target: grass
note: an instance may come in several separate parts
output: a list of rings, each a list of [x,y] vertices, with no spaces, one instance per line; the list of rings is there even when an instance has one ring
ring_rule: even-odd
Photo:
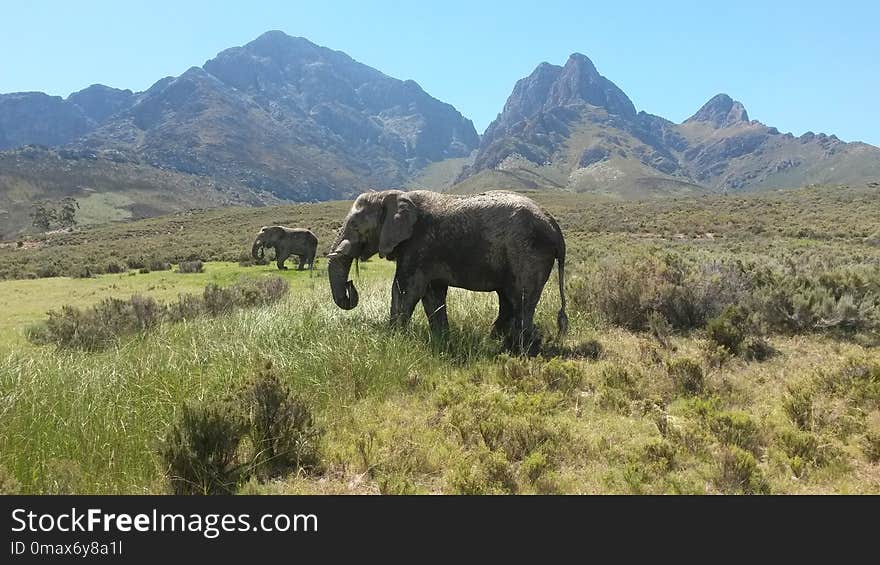
[[[378,259],[360,264],[360,306],[346,313],[332,304],[323,264],[313,272],[279,271],[273,266],[241,267],[235,262],[205,262],[205,272],[182,275],[172,271],[0,282],[0,472],[24,492],[162,493],[169,489],[159,452],[186,403],[207,403],[243,393],[267,361],[292,394],[310,410],[320,434],[320,473],[298,472],[270,480],[250,480],[244,493],[880,493],[880,354],[869,330],[767,329],[762,334],[776,352],[761,362],[718,350],[702,322],[693,327],[670,327],[649,316],[647,326],[627,330],[583,297],[596,290],[594,273],[608,266],[639,265],[637,258],[676,256],[689,265],[729,261],[756,262],[782,278],[797,272],[835,288],[854,284],[872,296],[880,250],[861,235],[880,231],[879,212],[868,193],[853,189],[838,193],[810,190],[753,197],[615,204],[557,193],[536,195],[558,217],[567,235],[570,332],[562,344],[553,341],[557,300],[555,272],[546,286],[536,319],[548,338],[547,357],[509,358],[487,334],[498,308],[492,295],[452,289],[449,298],[451,335],[434,342],[419,310],[410,329],[396,332],[386,326],[393,264]],[[281,302],[205,320],[162,324],[146,333],[125,338],[109,350],[89,352],[28,344],[23,329],[64,304],[86,305],[139,292],[166,302],[211,283],[224,286],[256,276],[282,276],[292,288]],[[3,250],[0,260],[53,252],[75,258],[95,252],[93,241],[121,250],[134,240],[147,252],[207,256],[197,228],[210,220],[224,237],[248,248],[251,228],[284,218],[324,227],[324,242],[348,205],[334,203],[293,208],[213,211],[99,228],[47,242],[37,250]],[[853,220],[843,224],[833,219],[845,210]],[[231,242],[216,253],[240,254]]]

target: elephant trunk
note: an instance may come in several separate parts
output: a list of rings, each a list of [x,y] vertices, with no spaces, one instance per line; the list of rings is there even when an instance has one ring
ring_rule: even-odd
[[[341,308],[345,310],[353,309],[358,305],[359,297],[356,289],[352,281],[348,279],[353,258],[349,253],[352,247],[348,240],[342,240],[335,246],[328,259],[328,273],[333,300]]]
[[[263,254],[263,244],[259,237],[253,242],[252,253],[252,257],[255,259],[261,259]]]

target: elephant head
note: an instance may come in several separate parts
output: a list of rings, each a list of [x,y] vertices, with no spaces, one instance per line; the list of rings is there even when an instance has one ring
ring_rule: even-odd
[[[267,247],[275,248],[278,243],[284,234],[283,228],[279,226],[263,226],[255,239],[252,248],[252,257],[256,259],[263,259],[263,249]]]
[[[411,236],[419,213],[412,201],[404,192],[397,190],[363,193],[356,200],[341,227],[328,256],[328,271],[332,295],[335,303],[342,309],[348,310],[358,306],[358,293],[352,281],[348,279],[352,262],[356,259],[365,260],[377,253],[382,257],[393,259],[395,248]]]

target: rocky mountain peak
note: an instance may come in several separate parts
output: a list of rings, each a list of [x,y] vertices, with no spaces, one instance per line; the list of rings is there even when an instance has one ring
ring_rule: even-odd
[[[136,95],[129,89],[122,90],[99,84],[94,84],[84,89],[69,95],[67,101],[77,106],[91,119],[99,124],[111,116],[130,107],[135,103]]]
[[[636,112],[634,105],[622,90],[617,87],[614,83],[599,74],[595,66],[589,58],[579,53],[573,53],[567,61],[549,94],[548,106],[563,106],[575,103],[585,102],[594,106],[602,107],[610,113],[629,118],[635,118]]]
[[[745,123],[749,122],[749,117],[743,105],[726,94],[722,93],[713,97],[705,104],[691,117],[684,122],[707,122],[718,128],[728,127],[740,123]]]

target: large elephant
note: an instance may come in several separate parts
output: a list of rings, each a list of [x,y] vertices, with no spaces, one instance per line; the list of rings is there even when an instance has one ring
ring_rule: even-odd
[[[316,236],[309,229],[301,228],[290,228],[282,226],[264,226],[256,236],[252,249],[252,257],[257,258],[262,258],[264,248],[274,248],[277,268],[285,271],[284,261],[291,255],[299,256],[298,270],[303,270],[306,264],[313,270],[318,241]]]
[[[391,294],[391,325],[407,325],[417,304],[421,299],[432,333],[439,334],[447,330],[446,294],[449,286],[476,291],[496,292],[499,299],[499,312],[493,326],[493,334],[506,337],[506,346],[518,352],[535,353],[540,344],[533,322],[534,313],[555,259],[558,263],[561,306],[556,317],[560,334],[566,333],[568,322],[565,310],[564,279],[565,243],[563,235],[555,219],[528,197],[504,191],[492,191],[471,196],[457,196],[419,190],[408,192],[389,190],[361,194],[353,204],[328,255],[328,273],[333,300],[341,309],[351,309],[358,305],[358,292],[348,277],[353,259],[365,260],[376,253],[397,263]]]

